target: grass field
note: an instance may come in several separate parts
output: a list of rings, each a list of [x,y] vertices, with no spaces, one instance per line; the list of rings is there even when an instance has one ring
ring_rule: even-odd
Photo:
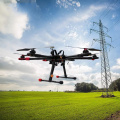
[[[102,120],[106,118],[117,111],[120,111],[120,92],[114,92],[114,95],[118,97],[108,98],[100,98],[101,93],[97,92],[85,93],[74,93],[54,92],[30,92],[22,91],[24,92],[18,91],[14,92],[0,92],[0,120]]]

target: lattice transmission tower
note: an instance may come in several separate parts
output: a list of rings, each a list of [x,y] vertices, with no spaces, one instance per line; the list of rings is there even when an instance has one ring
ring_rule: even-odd
[[[109,85],[110,85],[112,81],[111,77],[110,68],[108,56],[107,49],[107,45],[110,46],[111,46],[110,44],[105,41],[105,37],[109,37],[111,40],[112,42],[112,38],[108,35],[105,33],[103,29],[106,28],[108,32],[108,28],[103,25],[100,19],[99,22],[100,23],[93,22],[93,26],[95,24],[99,26],[99,31],[98,31],[94,29],[90,29],[90,32],[93,31],[98,33],[99,35],[99,39],[92,39],[95,41],[96,43],[96,41],[100,43],[101,55],[101,83],[103,88],[105,89],[102,93],[102,95],[107,97],[113,95],[113,94],[112,90],[109,89]]]

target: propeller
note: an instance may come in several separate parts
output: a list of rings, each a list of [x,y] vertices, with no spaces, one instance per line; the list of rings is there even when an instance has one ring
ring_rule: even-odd
[[[101,50],[93,48],[85,48],[77,47],[67,46],[65,47],[77,48],[82,49],[86,49],[92,51],[101,51]]]
[[[24,49],[19,49],[16,51],[27,51],[36,49],[40,49],[38,48],[22,48]],[[49,46],[44,48],[49,48],[52,49],[56,47],[53,46]]]
[[[93,51],[101,51],[101,50],[93,48],[87,48],[88,50]],[[84,49],[84,48],[83,47],[83,49]]]
[[[27,51],[37,49],[35,48],[26,48],[22,49],[18,49],[17,51]]]

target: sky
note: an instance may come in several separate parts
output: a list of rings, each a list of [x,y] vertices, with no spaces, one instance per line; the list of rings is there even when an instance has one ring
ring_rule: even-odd
[[[93,31],[92,31],[90,35],[90,29],[94,29],[99,31],[99,26],[96,24],[93,25],[93,22],[99,23],[99,20],[101,20],[102,24],[108,28],[108,32],[105,28],[104,32],[112,38],[112,40],[106,36],[105,41],[114,47],[107,46],[112,82],[120,77],[120,55],[119,51],[120,47],[120,33],[119,35],[120,27],[120,0],[0,0],[0,90],[8,90],[43,91],[50,91],[48,90],[56,91],[75,90],[75,84],[82,82],[92,83],[99,87],[102,87],[101,82],[101,63],[100,58],[94,61],[90,60],[77,60],[73,62],[66,62],[66,68],[68,76],[77,77],[77,80],[65,79],[61,79],[65,83],[62,85],[53,83],[41,82],[38,81],[39,78],[48,79],[50,74],[51,66],[49,62],[37,61],[20,61],[17,59],[21,56],[13,53],[25,54],[28,52],[17,52],[16,49],[29,48],[37,48],[36,51],[39,55],[40,54],[50,55],[50,49],[45,47],[54,46],[57,51],[64,50],[65,55],[70,55],[83,53],[81,49],[73,48],[66,47],[66,46],[95,48],[100,49],[100,42],[94,42],[93,39],[99,39],[99,34]],[[58,75],[63,76],[63,68],[59,65],[55,68],[53,80],[59,80],[54,76]],[[98,52],[97,56],[100,57],[100,53]]]

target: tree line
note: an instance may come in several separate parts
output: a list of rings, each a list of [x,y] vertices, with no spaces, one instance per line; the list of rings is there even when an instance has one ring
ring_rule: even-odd
[[[115,91],[120,91],[120,78],[114,81],[110,84],[109,88],[114,90]]]
[[[82,82],[83,83],[79,83],[75,84],[75,91],[82,92],[86,92],[97,91],[101,91],[105,88],[99,88],[92,83],[88,83]],[[114,91],[120,91],[120,78],[114,81],[110,84],[109,89],[112,89]]]

